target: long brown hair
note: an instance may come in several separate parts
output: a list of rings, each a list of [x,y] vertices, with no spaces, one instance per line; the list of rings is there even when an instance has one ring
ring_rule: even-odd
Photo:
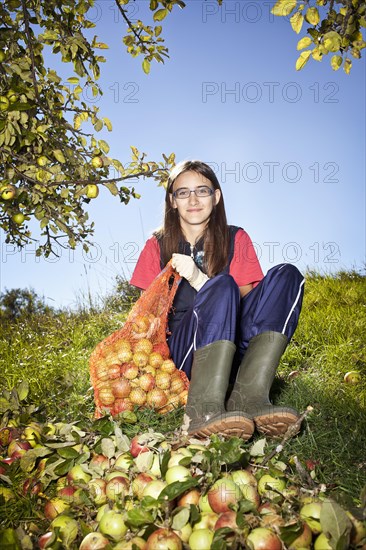
[[[179,243],[185,240],[180,224],[178,213],[172,206],[171,201],[171,195],[174,183],[178,176],[184,172],[193,171],[207,178],[212,184],[213,188],[221,190],[219,182],[213,170],[206,164],[200,161],[194,160],[190,161],[184,161],[176,165],[172,170],[168,179],[166,192],[164,221],[163,228],[155,234],[159,238],[162,254],[162,258],[164,265],[171,259],[173,253],[178,252],[179,248]],[[218,203],[214,206],[208,222],[203,234],[204,244],[204,268],[209,277],[214,276],[222,271],[227,265],[229,253],[229,231],[222,192],[221,197]]]

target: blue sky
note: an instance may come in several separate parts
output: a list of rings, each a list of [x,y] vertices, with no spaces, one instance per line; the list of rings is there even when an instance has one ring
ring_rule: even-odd
[[[354,61],[350,76],[331,70],[327,57],[320,63],[311,60],[301,72],[295,71],[297,37],[286,20],[269,15],[271,2],[226,1],[221,9],[212,1],[188,0],[185,10],[177,9],[162,23],[170,57],[164,65],[153,64],[148,76],[141,71],[141,59],[127,57],[122,40],[125,28],[111,0],[98,1],[90,16],[96,23],[95,33],[110,46],[100,81],[105,94],[97,101],[102,113],[113,122],[113,132],[101,136],[109,142],[112,156],[128,163],[130,145],[134,145],[152,160],[161,160],[161,153],[175,152],[177,160],[193,158],[203,160],[212,166],[222,184],[229,222],[245,228],[254,242],[264,271],[283,261],[293,263],[302,271],[310,269],[325,273],[346,269],[363,269],[365,260],[365,60]],[[61,252],[61,258],[37,259],[31,245],[19,253],[6,244],[1,234],[1,289],[32,287],[52,305],[72,307],[84,300],[89,288],[95,297],[111,290],[117,274],[129,278],[145,240],[161,222],[164,197],[163,188],[148,180],[131,183],[143,197],[124,206],[105,189],[88,207],[91,219],[95,221],[95,246],[88,256],[80,249]],[[130,8],[131,18],[144,18],[147,2],[136,1]]]

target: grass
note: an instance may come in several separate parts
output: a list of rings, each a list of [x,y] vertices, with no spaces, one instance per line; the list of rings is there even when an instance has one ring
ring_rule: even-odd
[[[304,464],[313,464],[317,482],[325,483],[327,488],[340,503],[347,505],[359,505],[361,492],[366,483],[366,421],[365,408],[366,386],[366,354],[365,345],[366,323],[366,278],[355,272],[341,272],[332,276],[325,276],[315,273],[307,273],[303,308],[298,328],[282,359],[272,396],[275,403],[292,406],[303,412],[310,404],[314,409],[303,424],[300,434],[287,443],[284,453],[288,460],[295,456]],[[116,297],[109,297],[108,307],[76,312],[61,311],[52,315],[39,315],[16,321],[3,327],[0,339],[0,386],[10,389],[21,380],[28,379],[33,400],[41,406],[50,420],[69,421],[92,418],[94,410],[93,396],[89,379],[88,357],[98,342],[122,326],[126,309]],[[138,424],[124,425],[125,434],[131,437],[150,428],[165,433],[178,429],[182,419],[182,410],[163,416],[146,410],[138,413]],[[357,369],[362,375],[362,382],[356,385],[347,384],[343,381],[344,373]],[[296,377],[288,376],[294,371],[299,371]]]

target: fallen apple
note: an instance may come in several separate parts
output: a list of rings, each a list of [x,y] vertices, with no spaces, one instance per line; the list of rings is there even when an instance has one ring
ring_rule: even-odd
[[[322,505],[323,504],[319,501],[314,500],[314,501],[303,505],[300,510],[300,517],[307,523],[311,530],[315,534],[320,534],[322,531],[320,520],[320,516]]]
[[[362,379],[361,373],[357,371],[348,371],[344,376],[344,382],[348,383],[349,384],[355,385],[360,383]]]
[[[52,520],[56,518],[56,517],[64,512],[68,511],[70,508],[69,504],[60,498],[55,497],[48,501],[47,501],[44,507],[44,514],[47,519]]]
[[[214,512],[219,513],[229,511],[231,508],[231,506],[237,504],[242,497],[241,489],[231,480],[227,478],[223,478],[218,480],[217,480],[207,493],[209,503]]]
[[[214,534],[210,529],[198,529],[200,530],[193,531],[189,538],[188,542],[190,550],[206,550],[210,549],[212,542]]]
[[[171,467],[167,469],[165,477],[166,483],[170,484],[177,481],[182,482],[186,480],[190,477],[191,477],[191,474],[189,469],[185,467],[180,465],[176,465]]]
[[[99,523],[99,529],[102,534],[106,535],[111,538],[115,541],[120,541],[126,534],[128,529],[123,519],[123,515],[112,510],[105,513],[102,517]]]
[[[130,452],[133,458],[137,457],[140,453],[149,451],[149,448],[145,445],[140,443],[139,438],[139,436],[135,436],[131,439],[130,448]]]
[[[182,543],[179,537],[173,530],[165,528],[160,528],[155,531],[148,537],[146,546],[146,550],[182,550]]]
[[[283,479],[274,477],[269,474],[265,474],[258,480],[258,491],[261,496],[264,496],[270,500],[278,498],[280,493],[285,489],[286,485],[286,481]]]
[[[67,475],[67,478],[70,483],[78,484],[79,483],[87,483],[91,480],[92,476],[84,470],[80,464],[75,464],[69,471]]]
[[[252,530],[249,534],[246,540],[247,545],[253,550],[282,550],[283,546],[281,541],[279,537],[272,531],[266,528],[259,527]]]
[[[77,521],[73,518],[65,514],[61,514],[56,517],[51,523],[52,530],[59,529],[59,536],[67,549],[70,545],[77,537],[78,533],[78,525]]]
[[[314,542],[314,550],[332,550],[333,546],[330,545],[329,540],[326,536],[325,533],[320,533],[316,538]]]
[[[110,541],[100,532],[91,532],[84,537],[79,547],[79,550],[100,550],[110,545]]]
[[[288,550],[298,550],[303,549],[303,550],[312,548],[311,547],[312,541],[312,532],[309,526],[305,523],[303,527],[302,533],[288,546]]]
[[[129,484],[125,477],[120,476],[116,476],[107,483],[105,489],[105,493],[107,498],[112,501],[123,499],[128,492]]]
[[[166,481],[160,480],[154,480],[150,482],[145,486],[145,487],[142,494],[143,497],[148,496],[152,497],[152,498],[156,499],[158,498],[160,494],[167,485]]]
[[[144,490],[147,485],[156,478],[144,472],[140,472],[142,473],[137,474],[135,478],[133,480],[131,486],[133,495],[140,500],[142,499]]]
[[[215,524],[214,529],[215,530],[226,527],[231,529],[234,530],[238,529],[238,526],[236,520],[236,514],[237,513],[232,510],[228,511],[221,514],[220,514]]]

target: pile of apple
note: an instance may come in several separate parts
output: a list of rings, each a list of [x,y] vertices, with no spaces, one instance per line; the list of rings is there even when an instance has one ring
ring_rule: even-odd
[[[217,437],[198,442],[193,439],[170,439],[159,433],[150,432],[128,439],[115,422],[115,432],[106,438],[98,434],[87,434],[75,425],[31,423],[24,428],[9,426],[0,430],[0,443],[3,457],[0,462],[0,512],[10,512],[14,503],[27,497],[31,500],[34,518],[39,517],[38,526],[27,511],[21,527],[5,534],[20,538],[18,548],[61,548],[86,550],[108,548],[119,550],[183,550],[236,549],[273,550],[366,548],[366,525],[326,496],[324,488],[313,489],[302,487],[288,466],[277,458],[263,464],[266,441],[250,445],[235,438],[227,441]],[[249,458],[245,467],[239,467],[235,457],[227,459],[235,451]],[[0,546],[5,543],[0,531]],[[18,485],[11,482],[13,473]]]
[[[109,413],[114,416],[125,411],[132,411],[136,406],[151,408],[163,414],[186,404],[188,382],[183,373],[178,371],[174,363],[169,357],[169,350],[166,344],[154,344],[148,337],[136,338],[142,334],[146,334],[147,326],[154,326],[154,322],[150,319],[146,319],[146,325],[143,317],[140,324],[134,323],[135,333],[135,339],[119,339],[112,343],[98,348],[91,358],[91,377],[98,411],[102,413]]]

